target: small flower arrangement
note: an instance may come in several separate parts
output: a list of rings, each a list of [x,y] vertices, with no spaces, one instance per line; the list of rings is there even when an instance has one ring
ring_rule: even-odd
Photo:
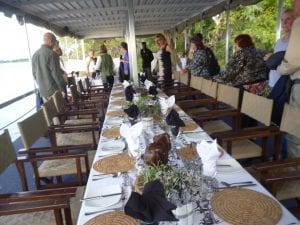
[[[150,96],[142,96],[144,97],[140,97],[137,101],[136,104],[139,109],[142,116],[145,117],[153,116],[155,120],[155,117],[160,117],[160,104],[156,101],[152,100],[152,97]]]
[[[191,187],[194,187],[196,182],[196,178],[193,173],[183,169],[173,168],[170,165],[160,164],[159,165],[151,166],[145,168],[141,173],[137,179],[136,184],[136,188],[142,189],[145,184],[151,181],[158,179],[163,183],[165,192],[166,194],[173,203],[177,205],[181,205],[185,204],[190,201],[191,196],[193,191]]]

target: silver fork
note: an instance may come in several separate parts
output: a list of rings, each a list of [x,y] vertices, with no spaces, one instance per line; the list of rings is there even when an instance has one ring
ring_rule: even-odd
[[[229,187],[233,185],[238,185],[249,184],[253,184],[253,182],[251,181],[246,181],[240,182],[228,183],[223,181],[219,182],[225,186]]]
[[[109,211],[121,210],[123,207],[123,206],[119,207],[113,207],[101,210],[93,211],[89,212],[85,212],[84,215],[86,216],[98,213]],[[116,203],[117,204],[120,202]]]

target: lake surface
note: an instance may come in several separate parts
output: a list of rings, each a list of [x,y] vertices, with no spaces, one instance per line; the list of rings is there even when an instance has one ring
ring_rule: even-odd
[[[31,68],[30,62],[15,62],[13,63],[0,63],[0,77],[2,82],[0,82],[0,104],[21,95],[34,89],[34,83]]]
[[[14,62],[12,63],[0,63],[0,77],[2,82],[0,82],[0,104],[19,96],[28,92],[34,89],[34,85],[30,62]],[[0,110],[0,129],[27,113],[27,112],[32,113],[35,111],[35,95],[31,95],[21,100],[1,109]],[[7,127],[11,135],[14,141],[19,135],[16,122],[15,123]],[[26,114],[22,119],[30,114]]]

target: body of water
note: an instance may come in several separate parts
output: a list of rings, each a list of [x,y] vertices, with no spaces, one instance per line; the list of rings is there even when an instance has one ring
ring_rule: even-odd
[[[2,82],[0,84],[0,104],[30,91],[34,89],[34,83],[31,68],[30,62],[14,62],[12,63],[0,63],[0,77]]]
[[[33,90],[34,89],[34,85],[30,62],[14,62],[10,63],[0,63],[0,75],[1,79],[0,88],[0,104],[8,101],[14,98]],[[35,105],[35,95],[31,95],[19,101],[0,109],[0,129],[13,122],[18,118],[22,116],[28,112],[33,114]],[[16,122],[7,127],[11,135],[13,140],[19,137],[19,133]],[[28,116],[28,114],[23,117],[19,119],[22,119]]]

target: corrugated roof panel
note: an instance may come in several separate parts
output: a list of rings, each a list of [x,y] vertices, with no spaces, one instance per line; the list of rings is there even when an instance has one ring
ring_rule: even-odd
[[[111,33],[111,37],[124,34],[127,9],[127,0],[0,0],[0,10],[8,13],[12,12],[18,14],[23,15],[24,13],[29,15],[27,21],[41,25],[51,27],[61,34],[65,34],[67,30],[78,35],[97,36],[107,36],[108,31],[103,29],[110,28]],[[203,16],[211,16],[224,10],[226,5],[226,0],[133,0],[136,25],[136,33],[139,34],[161,31],[162,29],[175,30],[181,31],[187,25],[199,20]],[[241,3],[246,4],[258,2],[260,0],[232,0],[231,6],[234,7]],[[102,30],[97,28],[102,26]],[[93,30],[96,26],[97,31]]]

